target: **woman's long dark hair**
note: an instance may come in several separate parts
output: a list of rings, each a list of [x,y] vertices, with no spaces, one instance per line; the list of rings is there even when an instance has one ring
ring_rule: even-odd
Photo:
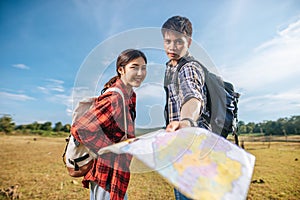
[[[101,92],[102,95],[105,91],[107,89],[113,85],[121,76],[121,75],[118,71],[118,70],[120,67],[124,67],[130,62],[133,60],[138,58],[141,57],[143,58],[146,64],[147,64],[147,59],[144,53],[139,50],[133,49],[129,49],[125,50],[118,56],[116,64],[116,69],[117,75],[113,77],[105,84],[103,89]]]

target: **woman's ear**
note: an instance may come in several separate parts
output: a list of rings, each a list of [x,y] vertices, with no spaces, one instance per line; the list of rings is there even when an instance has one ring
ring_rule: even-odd
[[[124,67],[119,67],[118,69],[118,73],[121,75],[122,75],[126,72],[124,72]]]

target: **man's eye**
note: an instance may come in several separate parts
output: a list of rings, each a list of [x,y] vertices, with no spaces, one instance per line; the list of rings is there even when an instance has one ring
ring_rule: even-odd
[[[180,45],[184,43],[183,42],[182,40],[178,40],[177,39],[176,44]]]

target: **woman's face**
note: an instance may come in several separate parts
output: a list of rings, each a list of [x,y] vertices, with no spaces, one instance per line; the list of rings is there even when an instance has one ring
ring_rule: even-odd
[[[145,78],[147,73],[145,60],[141,57],[135,59],[130,62],[124,67],[120,67],[118,70],[121,75],[121,79],[125,85],[129,88],[135,87],[139,87]]]

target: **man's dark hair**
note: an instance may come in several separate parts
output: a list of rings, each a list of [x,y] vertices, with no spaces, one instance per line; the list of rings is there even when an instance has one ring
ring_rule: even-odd
[[[189,37],[193,36],[192,35],[192,24],[188,18],[180,16],[174,16],[170,18],[163,24],[161,31],[164,37],[164,33],[169,30],[178,32],[183,34]]]

